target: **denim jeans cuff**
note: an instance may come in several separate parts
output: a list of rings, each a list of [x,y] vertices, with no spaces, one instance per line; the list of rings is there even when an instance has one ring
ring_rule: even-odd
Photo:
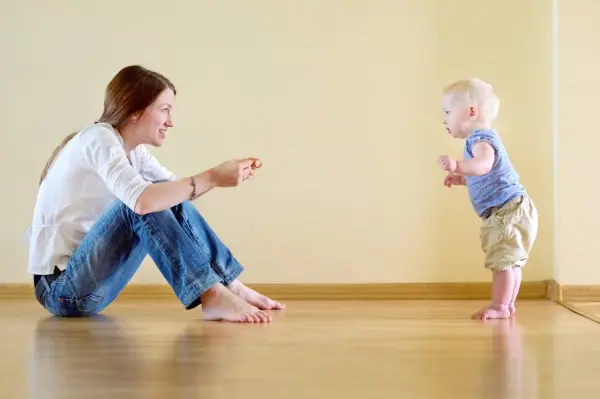
[[[225,276],[223,276],[223,284],[226,286],[230,284],[239,277],[244,270],[243,265],[242,267],[239,263],[234,267],[232,267],[228,268],[229,274]]]
[[[189,310],[194,308],[201,304],[200,298],[202,294],[206,292],[210,288],[216,284],[220,283],[219,277],[215,274],[211,274],[210,278],[201,285],[195,285],[193,290],[191,290],[185,294],[185,296],[181,298],[181,300],[186,309]]]

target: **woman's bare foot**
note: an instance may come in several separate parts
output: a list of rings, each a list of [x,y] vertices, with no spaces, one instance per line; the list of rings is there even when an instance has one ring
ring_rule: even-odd
[[[285,305],[271,299],[249,288],[242,283],[237,279],[230,283],[227,288],[233,293],[246,301],[250,304],[255,306],[263,310],[281,310],[285,309]]]
[[[269,315],[250,304],[241,298],[235,295],[229,290],[221,284],[217,284],[206,291],[201,297],[203,314],[205,320],[214,321],[226,321],[248,323],[256,323],[269,322],[273,319]]]
[[[509,308],[506,306],[498,306],[490,305],[482,309],[472,315],[472,319],[482,320],[493,319],[505,319],[510,317],[511,315]]]

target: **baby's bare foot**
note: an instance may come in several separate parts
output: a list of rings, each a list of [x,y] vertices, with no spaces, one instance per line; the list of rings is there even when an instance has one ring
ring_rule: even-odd
[[[472,319],[484,320],[489,319],[503,319],[510,318],[511,314],[508,306],[498,306],[490,305],[482,309],[472,315]]]
[[[203,314],[205,320],[216,321],[226,321],[248,323],[254,323],[269,322],[273,319],[268,315],[239,297],[235,295],[221,284],[216,284],[201,296]]]
[[[233,293],[240,297],[249,303],[263,310],[281,310],[285,309],[285,305],[271,299],[249,288],[242,283],[238,279],[229,284],[228,289]]]

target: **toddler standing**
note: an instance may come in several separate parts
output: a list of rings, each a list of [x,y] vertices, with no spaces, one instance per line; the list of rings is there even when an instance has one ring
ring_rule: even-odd
[[[463,160],[456,160],[448,156],[439,157],[438,163],[448,174],[444,180],[444,186],[462,185],[466,186],[474,209],[482,221],[480,237],[482,250],[485,254],[485,267],[493,272],[492,300],[490,305],[473,314],[473,319],[486,319],[507,318],[515,314],[515,303],[521,283],[522,273],[537,235],[538,225],[538,215],[536,207],[523,186],[519,181],[519,177],[498,134],[491,126],[499,111],[499,101],[491,85],[479,79],[468,79],[458,81],[445,88],[442,98],[445,128],[453,138],[466,139]]]

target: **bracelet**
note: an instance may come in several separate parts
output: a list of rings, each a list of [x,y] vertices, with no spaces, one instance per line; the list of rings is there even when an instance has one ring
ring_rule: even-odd
[[[191,184],[193,188],[193,190],[189,200],[192,201],[198,198],[196,187],[196,182],[194,177],[192,175],[191,178]]]

